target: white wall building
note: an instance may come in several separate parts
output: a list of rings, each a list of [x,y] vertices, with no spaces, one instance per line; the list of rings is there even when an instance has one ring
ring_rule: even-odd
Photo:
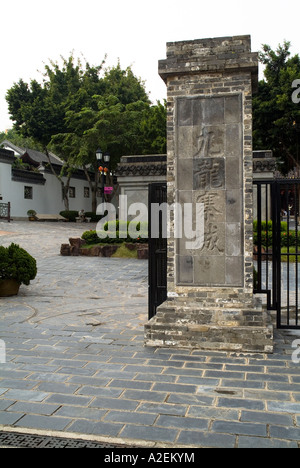
[[[13,219],[27,218],[27,211],[33,209],[39,214],[46,214],[57,215],[66,208],[63,201],[61,184],[51,171],[47,166],[48,160],[46,155],[37,151],[19,148],[6,140],[1,143],[0,154],[0,200],[3,203],[11,202],[11,215]],[[87,180],[83,171],[78,170],[72,176],[70,183],[69,196],[69,209],[78,211],[83,209],[87,212],[92,211],[92,194]],[[53,167],[57,169],[61,168],[63,162],[51,152],[50,156]],[[16,167],[15,161],[19,158],[22,162],[30,165],[31,170],[26,170]]]

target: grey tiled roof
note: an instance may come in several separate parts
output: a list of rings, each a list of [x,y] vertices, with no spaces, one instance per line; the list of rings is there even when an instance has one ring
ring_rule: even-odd
[[[43,153],[39,151],[26,148],[19,147],[15,145],[8,140],[3,140],[0,144],[5,146],[21,156],[23,156],[26,152],[32,160],[38,163],[48,163],[48,159],[45,153]],[[51,163],[54,164],[62,166],[62,161],[54,154],[51,152],[49,152],[50,158]]]

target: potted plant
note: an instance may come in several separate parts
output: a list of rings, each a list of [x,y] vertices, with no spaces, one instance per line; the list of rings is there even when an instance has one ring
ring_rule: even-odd
[[[27,215],[29,219],[29,221],[34,221],[36,220],[35,215],[36,217],[36,211],[34,210],[28,210],[27,213]]]
[[[0,246],[0,297],[5,297],[17,295],[21,284],[29,285],[31,280],[32,280],[36,277],[37,271],[36,261],[26,250],[13,243],[8,248]]]

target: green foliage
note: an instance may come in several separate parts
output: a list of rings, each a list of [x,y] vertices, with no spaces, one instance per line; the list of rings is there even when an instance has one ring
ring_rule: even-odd
[[[253,268],[253,288],[254,290],[258,288],[258,273],[256,269],[255,268],[254,266]]]
[[[167,133],[166,121],[167,117],[167,104],[165,99],[164,104],[162,104],[158,100],[156,105],[150,107],[148,111],[142,121],[140,129],[141,131],[141,154],[165,154],[167,151],[166,147]]]
[[[88,245],[103,243],[111,243],[111,244],[127,242],[140,243],[148,243],[148,223],[141,223],[127,222],[116,220],[118,221],[110,221],[104,224],[103,229],[101,232],[101,237],[99,237],[96,230],[92,230],[84,232],[81,239],[84,239]],[[129,234],[135,234],[138,233],[136,238],[136,235],[132,236]],[[132,232],[129,230],[132,229]]]
[[[13,279],[22,284],[29,285],[31,280],[32,280],[36,277],[37,271],[36,260],[26,251],[17,245],[13,243],[7,248],[0,246],[0,280]]]
[[[53,135],[60,133],[65,133],[67,129],[65,121],[66,112],[71,109],[80,109],[84,102],[91,98],[93,94],[97,93],[100,89],[97,85],[99,82],[98,74],[102,67],[103,63],[99,66],[91,68],[87,62],[84,66],[71,55],[67,60],[62,57],[62,66],[52,61],[46,65],[42,83],[32,79],[29,84],[24,82],[22,79],[7,91],[6,99],[8,103],[9,112],[14,123],[14,128],[22,137],[31,138],[45,147],[49,144]]]
[[[283,247],[288,247],[286,246],[294,247],[298,245],[299,248],[300,246],[300,240],[299,233],[298,233],[297,237],[295,231],[281,231],[281,234],[280,239],[281,237],[280,246]],[[261,234],[261,241],[263,246],[266,247],[272,247],[273,237],[273,232],[271,231],[262,231]],[[254,231],[253,241],[254,239],[254,245],[258,245],[258,233]]]
[[[273,225],[272,221],[269,220],[268,222],[264,221],[261,221],[261,230],[264,231],[272,231],[273,227]],[[283,221],[281,221],[281,231],[287,231],[288,229],[288,223]],[[258,222],[259,221],[255,220],[253,222],[253,231],[256,232],[257,232],[258,228]]]
[[[294,90],[292,87],[293,80],[300,79],[300,59],[298,55],[290,58],[290,43],[285,41],[283,45],[279,45],[276,51],[273,51],[269,45],[263,45],[263,49],[260,55],[260,60],[265,66],[264,76],[265,80],[260,81],[257,95],[253,98],[253,137],[254,149],[259,150],[261,149],[272,150],[274,155],[282,164],[281,171],[286,172],[299,164],[300,160],[300,106],[292,102],[292,94]]]
[[[62,64],[51,62],[45,66],[44,78],[42,84],[33,79],[29,84],[21,80],[9,89],[6,96],[11,117],[14,122],[14,130],[24,138],[29,138],[45,147],[53,149],[64,161],[68,161],[69,165],[95,164],[95,149],[100,146],[103,150],[111,153],[115,165],[121,155],[130,153],[153,152],[151,148],[153,141],[149,141],[149,151],[146,151],[144,137],[147,133],[147,125],[151,128],[154,139],[158,138],[160,142],[153,145],[159,147],[163,139],[166,125],[164,106],[158,105],[152,107],[143,82],[134,75],[130,67],[124,70],[121,69],[120,63],[104,71],[104,76],[100,76],[104,61],[100,65],[91,67],[88,63],[83,64],[72,56],[67,59],[62,57]],[[158,128],[154,130],[156,119]],[[153,122],[146,124],[149,119]]]
[[[14,129],[23,139],[28,138],[42,146],[46,154],[49,149],[56,153],[64,162],[61,173],[58,177],[62,184],[66,209],[68,209],[68,199],[62,176],[70,176],[76,168],[83,167],[92,192],[92,210],[96,211],[97,199],[98,165],[94,154],[99,145],[104,152],[109,152],[111,156],[111,169],[115,168],[123,154],[153,154],[166,152],[166,105],[159,104],[152,106],[141,79],[135,76],[130,67],[122,70],[120,65],[104,70],[104,76],[100,75],[105,61],[97,66],[91,66],[87,63],[83,64],[72,56],[67,59],[62,58],[62,65],[52,62],[46,65],[42,84],[33,79],[29,84],[21,80],[12,86],[7,92],[6,98],[11,118],[14,122]],[[89,176],[93,171],[95,178]]]
[[[129,66],[124,70],[121,69],[120,62],[118,62],[117,66],[105,69],[105,75],[102,82],[102,86],[103,94],[108,95],[112,95],[117,96],[120,102],[124,105],[139,101],[145,102],[150,104],[149,98],[145,90],[145,83],[141,79],[136,77],[133,73],[131,68]]]
[[[35,216],[37,214],[35,210],[32,209],[27,211],[27,216]]]
[[[65,211],[61,211],[59,214],[70,221],[71,222],[76,222],[76,217],[78,217],[78,211],[80,210],[75,211],[73,210],[63,210]]]
[[[112,258],[133,258],[137,259],[138,255],[137,254],[137,250],[132,250],[128,249],[124,243],[120,245],[117,250],[112,256]]]
[[[62,216],[67,219],[71,222],[76,222],[76,217],[77,219],[78,215],[79,210],[75,211],[76,210],[65,210],[58,213]],[[97,222],[101,220],[103,216],[101,215],[97,215],[93,212],[85,212],[85,217],[87,218],[91,218],[91,222]]]
[[[98,236],[96,231],[94,230],[90,230],[85,232],[82,234],[82,239],[84,239],[85,240],[87,245],[92,245],[96,244],[101,243],[101,239]]]
[[[17,146],[21,147],[22,148],[28,148],[39,151],[43,151],[43,149],[42,145],[37,144],[32,138],[25,138],[20,135],[15,129],[9,129],[4,132],[0,132],[0,143],[4,140],[8,140]]]
[[[289,246],[292,247],[296,247],[296,246],[300,247],[300,237],[298,231],[296,236],[296,230],[287,231],[288,223],[286,222],[281,222],[281,233],[280,237],[281,239],[280,243],[281,247],[285,247]],[[264,247],[272,248],[273,240],[272,221],[268,221],[268,223],[262,220],[261,225],[261,242]],[[258,245],[258,235],[257,222],[256,219],[253,223],[253,239],[254,245]]]
[[[91,218],[91,222],[97,222],[101,220],[103,216],[102,215],[98,215],[93,212],[85,212],[86,219],[87,218]]]

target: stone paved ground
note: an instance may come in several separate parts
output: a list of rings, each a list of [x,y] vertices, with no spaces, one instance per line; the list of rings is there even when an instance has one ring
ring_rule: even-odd
[[[9,224],[0,221],[0,244],[7,245],[14,240],[36,257],[38,262],[38,277],[29,287],[21,287],[19,297],[0,299],[0,337],[6,344],[6,363],[0,365],[0,430],[13,430],[89,436],[103,440],[168,447],[233,447],[298,448],[300,439],[300,364],[291,362],[292,342],[300,337],[300,331],[276,332],[275,354],[271,355],[257,355],[165,349],[146,349],[143,345],[143,326],[147,318],[147,261],[80,257],[63,257],[59,255],[60,244],[68,241],[68,237],[81,235],[83,226],[74,224],[14,222]]]

